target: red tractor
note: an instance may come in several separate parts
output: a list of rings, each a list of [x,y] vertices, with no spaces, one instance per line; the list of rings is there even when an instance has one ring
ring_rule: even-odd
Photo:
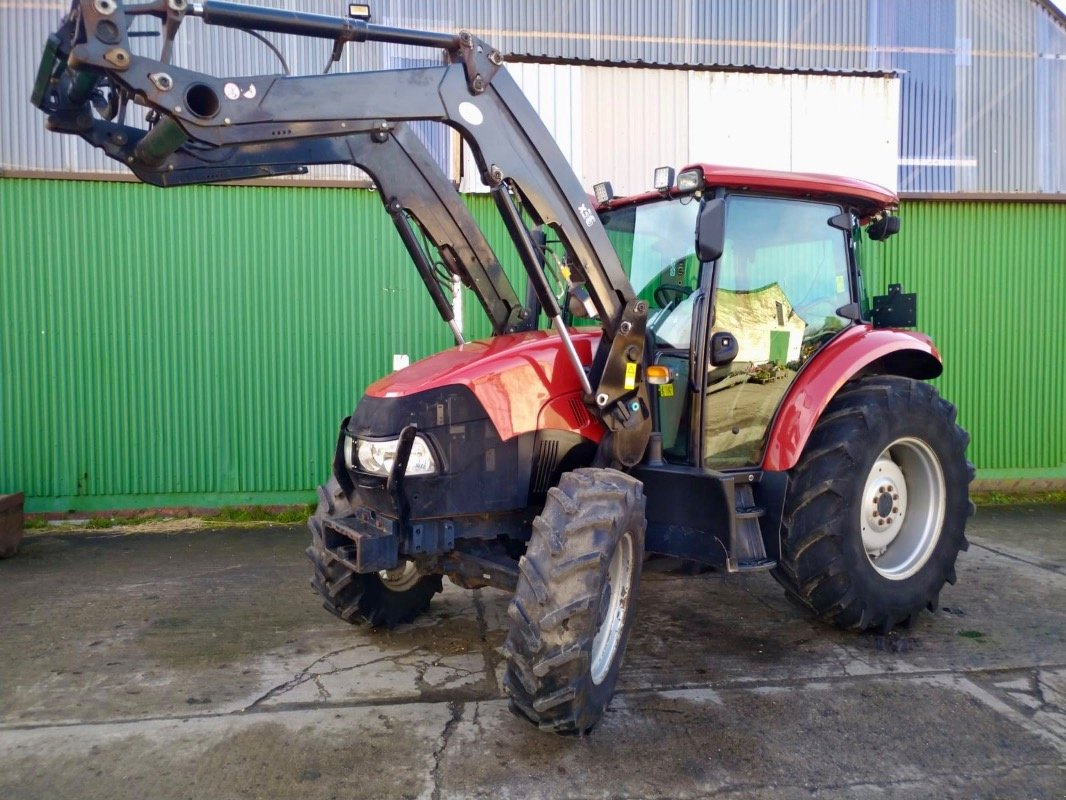
[[[308,164],[347,163],[368,172],[456,346],[373,383],[340,428],[332,470],[311,523],[313,584],[329,610],[345,621],[392,627],[425,611],[445,576],[465,588],[493,586],[512,592],[505,686],[515,711],[542,728],[563,733],[587,733],[601,717],[613,692],[632,622],[642,562],[654,553],[736,572],[768,569],[795,601],[833,626],[886,631],[936,604],[943,585],[952,583],[969,513],[967,435],[955,423],[955,409],[924,381],[941,374],[940,358],[930,339],[914,332],[915,300],[895,286],[868,304],[859,261],[860,239],[883,240],[899,230],[895,194],[876,185],[842,178],[696,165],[655,171],[654,191],[618,199],[604,183],[590,199],[492,47],[470,35],[403,30],[365,22],[209,0],[201,5],[172,0],[125,6],[115,0],[78,0],[46,47],[33,96],[53,130],[80,135],[151,183],[167,186],[292,173]],[[443,66],[318,76],[213,77],[169,64],[172,40],[186,14],[216,25],[332,40],[334,61],[347,42],[375,40],[440,48]],[[405,122],[431,119],[455,128],[469,144],[522,263],[524,299],[446,176]],[[466,343],[448,300],[453,277],[474,293],[492,328],[492,338]],[[128,48],[128,25],[140,15],[160,19],[164,46],[158,60],[135,55]],[[130,101],[150,108],[148,130],[125,122]]]

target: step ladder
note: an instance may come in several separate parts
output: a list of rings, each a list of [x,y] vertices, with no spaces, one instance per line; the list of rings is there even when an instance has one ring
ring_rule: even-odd
[[[768,570],[776,566],[776,561],[767,556],[759,520],[765,515],[765,509],[756,505],[751,484],[734,484],[735,507],[734,514],[734,522],[727,565],[730,572],[747,572]]]

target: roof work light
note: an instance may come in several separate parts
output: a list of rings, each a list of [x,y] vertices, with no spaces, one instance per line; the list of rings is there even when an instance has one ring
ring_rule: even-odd
[[[596,183],[593,188],[597,203],[602,205],[607,203],[615,197],[610,182],[604,181],[605,182]]]
[[[679,192],[691,192],[699,190],[703,187],[703,174],[701,169],[698,168],[684,171],[677,176],[677,188]]]
[[[675,171],[672,167],[666,166],[655,168],[654,175],[654,181],[653,185],[656,190],[662,192],[667,191],[673,186]]]

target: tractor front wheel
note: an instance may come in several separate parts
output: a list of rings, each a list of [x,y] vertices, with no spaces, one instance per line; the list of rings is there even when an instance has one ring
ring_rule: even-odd
[[[888,630],[926,608],[935,610],[943,584],[956,582],[955,563],[959,551],[966,548],[965,523],[972,510],[967,490],[974,471],[964,456],[969,436],[955,424],[956,409],[927,384],[902,377],[885,376],[861,379],[845,387],[827,406],[792,473],[783,522],[781,559],[773,574],[790,596],[823,620],[841,628]]]
[[[642,565],[645,527],[645,501],[641,482],[615,470],[585,468],[564,474],[558,486],[549,490],[543,511],[533,522],[533,533],[525,555],[520,560],[520,575],[516,593],[509,607],[510,631],[503,647],[508,661],[504,686],[511,698],[512,710],[544,729],[566,734],[585,734],[600,720],[613,693],[635,611],[636,592]]]
[[[340,541],[326,541],[331,534],[322,526],[326,518],[340,518],[350,515],[351,507],[338,482],[333,478],[324,486],[319,487],[319,503],[316,512],[308,521],[313,541],[306,551],[313,566],[311,586],[322,598],[324,608],[342,620],[354,624],[364,621],[375,627],[393,628],[402,623],[409,622],[428,609],[431,598],[442,590],[442,576],[435,574],[421,574],[412,562],[401,562],[395,569],[369,574],[356,573],[345,566],[331,551],[330,546],[344,543]]]

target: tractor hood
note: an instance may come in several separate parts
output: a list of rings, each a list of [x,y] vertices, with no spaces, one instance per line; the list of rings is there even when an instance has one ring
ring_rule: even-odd
[[[463,386],[470,390],[494,425],[501,440],[544,428],[573,430],[598,441],[603,430],[583,406],[580,382],[557,334],[545,331],[531,331],[472,342],[428,357],[372,383],[365,392],[368,398],[406,398],[448,386]],[[589,365],[601,335],[599,329],[571,330],[575,348],[583,364]]]

